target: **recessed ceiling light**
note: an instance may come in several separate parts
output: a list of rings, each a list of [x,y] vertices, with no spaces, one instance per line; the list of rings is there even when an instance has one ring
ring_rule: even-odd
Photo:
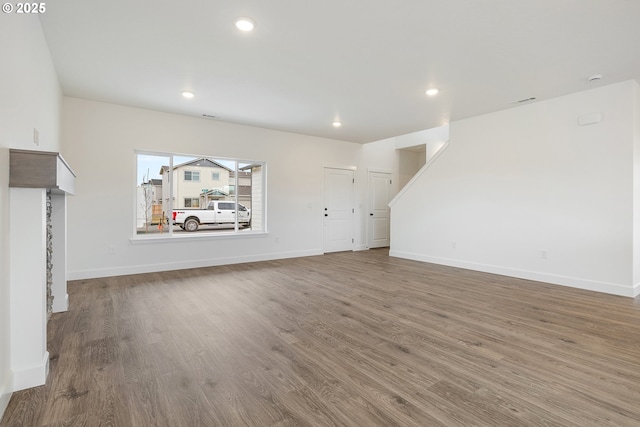
[[[335,121],[332,123],[333,127],[337,127],[335,128],[341,127],[342,123],[339,121]]]
[[[431,88],[426,91],[426,94],[429,96],[433,96],[435,95],[440,91],[436,88]]]
[[[255,27],[255,23],[253,19],[245,17],[241,17],[237,19],[236,18],[235,25],[239,30],[246,32],[252,31]]]
[[[190,99],[194,98],[195,94],[193,92],[187,91],[182,92],[182,94],[184,98]]]

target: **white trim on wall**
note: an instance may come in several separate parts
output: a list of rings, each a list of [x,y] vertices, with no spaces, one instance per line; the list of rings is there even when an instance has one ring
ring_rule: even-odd
[[[323,254],[322,249],[315,249],[313,250],[299,251],[259,254],[236,257],[224,257],[213,259],[205,259],[153,264],[148,264],[123,267],[83,270],[68,272],[69,280],[78,280],[102,277],[109,277],[134,274],[138,274],[178,270],[226,265],[282,259],[321,255]]]
[[[386,169],[371,168],[367,168],[367,172],[380,173],[394,174],[393,173],[393,171]]]
[[[640,283],[633,288],[615,283],[601,282],[578,278],[532,271],[517,269],[495,265],[491,265],[445,258],[419,254],[395,250],[391,250],[389,255],[395,257],[460,268],[500,275],[542,282],[540,285],[551,284],[577,288],[627,297],[634,297],[640,294]]]
[[[45,384],[49,370],[49,352],[45,351],[41,362],[35,365],[19,369],[14,369],[13,374],[13,391],[18,391]]]
[[[13,372],[10,372],[8,376],[5,380],[4,383],[0,384],[0,422],[7,407],[12,396],[13,386]]]
[[[435,153],[431,159],[425,163],[422,167],[396,195],[389,203],[389,207],[393,207],[397,200],[401,198],[405,193],[425,172],[438,158],[446,150],[449,145],[449,141],[446,141],[442,147]]]
[[[354,165],[349,166],[332,164],[322,164],[322,170],[324,171],[325,168],[336,169],[348,170],[357,171],[357,166],[352,166]]]

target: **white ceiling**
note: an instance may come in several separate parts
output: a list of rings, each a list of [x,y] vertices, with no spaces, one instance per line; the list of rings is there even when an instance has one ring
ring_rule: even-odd
[[[65,95],[194,116],[213,115],[220,120],[362,143],[443,125],[447,122],[515,106],[517,100],[534,97],[540,100],[629,79],[640,80],[640,0],[318,0],[52,0],[40,18],[57,72]],[[238,31],[232,22],[241,15],[255,19],[257,28],[249,34]],[[424,91],[433,85],[441,90],[436,97],[427,97]],[[197,96],[190,101],[180,96],[183,90],[193,91]],[[588,83],[587,78],[596,73],[604,75],[600,82]],[[344,122],[341,128],[331,127],[335,118]]]

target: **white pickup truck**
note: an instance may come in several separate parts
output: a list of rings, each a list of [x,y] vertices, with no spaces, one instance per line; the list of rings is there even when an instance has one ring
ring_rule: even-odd
[[[236,203],[227,201],[211,201],[206,209],[188,208],[174,210],[172,216],[173,224],[179,226],[183,229],[190,232],[196,231],[201,225],[235,224],[237,210],[238,216],[238,223],[240,227],[246,227],[250,225],[251,211],[241,204],[238,204],[238,209],[236,209]]]

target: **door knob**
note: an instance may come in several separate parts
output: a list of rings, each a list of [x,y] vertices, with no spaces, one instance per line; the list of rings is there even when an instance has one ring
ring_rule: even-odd
[[[328,217],[328,214],[326,213],[323,215],[326,217]]]
[[[370,216],[374,216],[374,214],[372,213],[370,213]]]

